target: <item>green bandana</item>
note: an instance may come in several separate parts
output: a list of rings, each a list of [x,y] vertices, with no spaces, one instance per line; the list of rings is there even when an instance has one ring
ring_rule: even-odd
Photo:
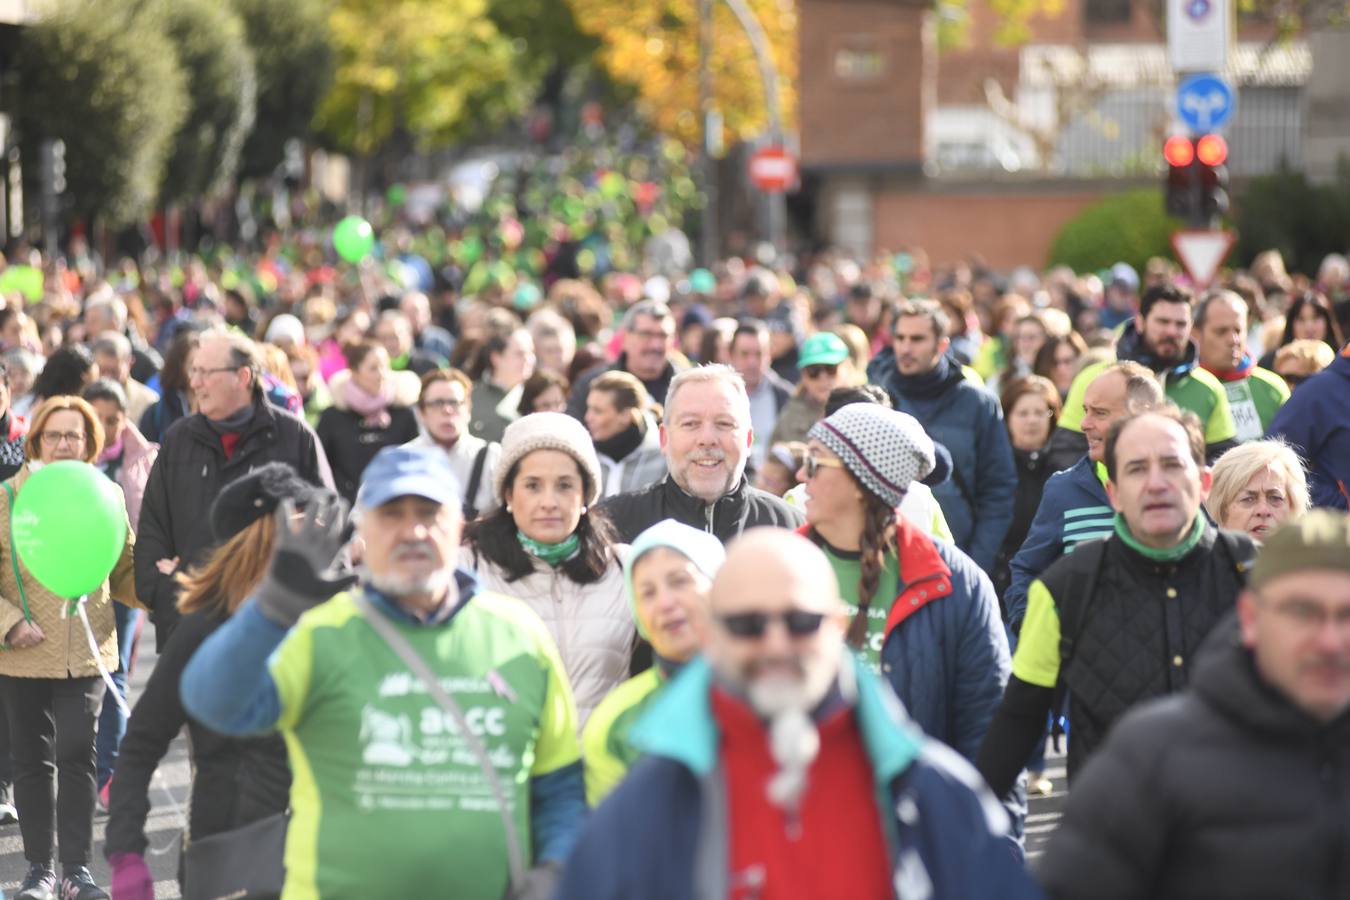
[[[555,568],[562,563],[576,556],[579,552],[579,537],[575,531],[561,542],[554,544],[543,543],[532,539],[525,535],[522,531],[518,530],[517,535],[519,541],[524,550],[530,555],[541,560]]]
[[[1197,510],[1194,522],[1189,534],[1176,546],[1163,549],[1150,548],[1138,542],[1130,532],[1129,528],[1122,515],[1117,512],[1114,522],[1115,533],[1128,547],[1148,559],[1159,562],[1175,562],[1187,555],[1199,542],[1205,530],[1205,520],[1203,514]]]

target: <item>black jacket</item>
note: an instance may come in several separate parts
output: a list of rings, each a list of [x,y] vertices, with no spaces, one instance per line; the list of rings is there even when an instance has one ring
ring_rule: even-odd
[[[354,502],[362,474],[374,455],[383,447],[408,443],[418,437],[420,430],[416,417],[411,408],[404,406],[389,406],[390,423],[386,428],[369,427],[363,424],[363,417],[354,411],[333,406],[323,410],[317,423],[316,432],[332,470],[333,478],[339,493],[350,502]]]
[[[1047,569],[1040,579],[1054,601],[1060,631],[1058,680],[1069,699],[1070,736],[1067,765],[1070,781],[1119,718],[1138,703],[1185,689],[1195,654],[1217,624],[1233,610],[1255,553],[1252,541],[1244,534],[1220,531],[1207,521],[1198,545],[1176,563],[1151,561],[1130,547],[1117,535],[1082,543]],[[1021,680],[1015,660],[1013,677],[982,745],[977,765],[997,794],[1009,788],[1042,735],[1053,702],[1051,690]],[[1025,619],[1020,640],[1028,640]]]
[[[621,354],[616,361],[608,365],[594,367],[578,377],[568,401],[567,413],[580,420],[584,420],[590,385],[600,375],[610,371],[621,371],[628,372],[626,354]],[[652,380],[640,379],[653,401],[664,405],[670,383],[678,371],[673,363],[668,360],[665,367],[657,378]]]
[[[333,478],[323,450],[315,434],[304,421],[269,404],[260,395],[254,399],[254,418],[244,429],[232,457],[226,459],[219,437],[202,415],[194,414],[177,421],[168,429],[146,486],[136,540],[135,569],[137,594],[152,612],[161,648],[178,618],[176,607],[177,587],[172,576],[161,574],[155,563],[161,559],[179,558],[179,570],[202,561],[215,543],[208,515],[213,501],[225,485],[266,462],[283,462],[292,465],[304,480],[332,489]]]
[[[1017,488],[1014,497],[1013,519],[996,559],[991,578],[1000,603],[1011,582],[1010,563],[1024,542],[1039,507],[1046,482],[1057,469],[1051,464],[1047,446],[1035,451],[1025,451],[1012,448],[1017,472]]]
[[[291,779],[285,742],[278,734],[254,738],[231,738],[214,732],[187,716],[180,701],[179,683],[183,669],[201,643],[225,620],[194,613],[183,617],[166,645],[136,705],[123,738],[112,783],[104,854],[109,857],[118,853],[144,853],[147,846],[145,826],[150,807],[150,787],[155,770],[184,724],[188,727],[194,774],[190,806],[189,838],[198,839],[248,824],[287,809]]]
[[[1251,653],[1240,645],[1235,622],[1217,628],[1195,668],[1190,691],[1142,706],[1122,720],[1073,786],[1064,816],[1039,867],[1041,878],[1052,898],[1104,900],[1266,900],[1327,900],[1350,897],[1350,712],[1325,725],[1301,712],[1258,675]]]
[[[622,542],[630,543],[645,529],[669,517],[713,534],[725,543],[750,527],[773,526],[796,529],[804,522],[801,512],[789,506],[777,496],[753,487],[743,478],[735,489],[712,504],[688,494],[669,476],[646,488],[605,499],[600,508],[609,515]]]

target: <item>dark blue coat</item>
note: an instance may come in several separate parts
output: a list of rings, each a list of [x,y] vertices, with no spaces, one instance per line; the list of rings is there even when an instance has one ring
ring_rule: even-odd
[[[1267,432],[1268,436],[1286,438],[1308,462],[1310,495],[1313,506],[1345,510],[1350,502],[1350,357],[1344,349],[1328,368],[1302,384],[1276,414]]]
[[[1112,532],[1115,513],[1093,462],[1085,454],[1072,467],[1051,476],[1043,491],[1041,501],[1023,544],[1010,563],[1011,582],[1004,598],[1008,622],[1015,632],[1025,614],[1029,587],[1050,565],[1082,541],[1105,536]]]
[[[724,795],[717,755],[719,734],[708,703],[713,674],[704,662],[695,661],[671,683],[640,720],[631,734],[647,755],[593,815],[568,862],[556,900],[701,900],[706,897],[727,897]],[[854,662],[856,715],[874,777],[898,895],[906,900],[1030,900],[1043,896],[1003,840],[1006,818],[972,768],[948,749],[918,733],[864,665]]]
[[[991,393],[965,379],[954,365],[952,378],[938,395],[927,399],[904,394],[892,349],[887,346],[867,365],[868,380],[886,389],[896,409],[914,416],[932,439],[945,445],[952,456],[953,476],[934,489],[957,545],[985,571],[990,573],[1012,520],[1017,478],[1013,454],[998,401]]]

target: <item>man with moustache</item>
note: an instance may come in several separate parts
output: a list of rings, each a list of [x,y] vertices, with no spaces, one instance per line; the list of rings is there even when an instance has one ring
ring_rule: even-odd
[[[566,411],[578,420],[584,420],[591,384],[595,378],[607,371],[626,371],[639,379],[655,402],[665,404],[674,378],[682,364],[675,348],[676,321],[673,313],[665,303],[654,300],[643,300],[630,307],[624,316],[622,324],[623,341],[621,354],[613,363],[593,368],[579,377],[573,386]]]
[[[594,813],[565,869],[558,900],[691,900],[696,897],[755,897],[764,900],[805,897],[845,897],[855,900],[903,898],[1031,898],[1039,894],[1024,870],[1000,840],[1008,820],[973,772],[953,751],[923,736],[865,666],[845,650],[846,615],[829,561],[807,538],[779,529],[756,529],[734,542],[710,592],[711,625],[703,658],[688,664],[634,725],[629,739],[647,755]]]
[[[609,498],[601,505],[612,521],[621,541],[631,543],[650,526],[669,518],[710,533],[727,542],[749,528],[760,526],[799,527],[803,521],[802,514],[774,495],[751,486],[744,474],[753,443],[750,404],[743,379],[733,368],[723,365],[706,365],[681,372],[671,382],[660,432],[661,445],[667,461],[668,476],[648,487]]]
[[[561,659],[543,621],[519,600],[481,590],[472,574],[456,566],[463,523],[459,490],[448,456],[439,449],[400,446],[381,449],[364,472],[353,515],[363,558],[359,585],[336,570],[345,535],[344,503],[331,493],[298,513],[289,499],[278,509],[276,547],[268,573],[248,601],[200,647],[182,674],[183,708],[212,730],[235,736],[280,731],[286,738],[294,778],[286,845],[284,897],[452,897],[476,900],[546,900],[586,811],[574,704]],[[400,635],[459,708],[455,715],[439,703],[394,649],[390,633]],[[512,879],[513,843],[528,871]],[[511,833],[499,811],[510,809]]]

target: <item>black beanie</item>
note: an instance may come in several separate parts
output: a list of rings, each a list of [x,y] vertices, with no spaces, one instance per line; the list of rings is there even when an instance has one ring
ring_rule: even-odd
[[[213,532],[217,541],[226,541],[259,519],[273,514],[283,498],[290,497],[302,508],[317,495],[318,489],[298,475],[293,467],[285,463],[272,462],[255,469],[226,485],[212,505],[210,517]]]

